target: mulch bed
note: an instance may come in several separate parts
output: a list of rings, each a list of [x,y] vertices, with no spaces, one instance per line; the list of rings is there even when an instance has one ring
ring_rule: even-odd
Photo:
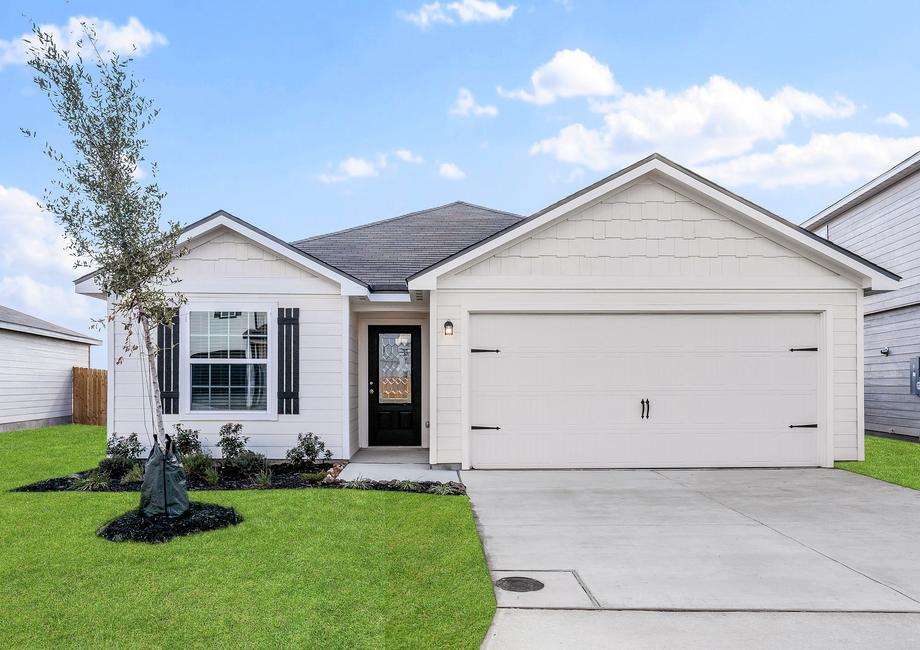
[[[146,517],[138,510],[129,512],[107,523],[96,532],[98,536],[113,542],[128,542],[163,543],[180,536],[224,528],[241,523],[244,519],[232,508],[211,504],[192,502],[187,512],[180,517],[172,518],[162,515]]]
[[[305,473],[328,471],[333,467],[326,465],[308,470],[296,469],[287,464],[271,465],[272,474],[270,486],[262,486],[257,484],[250,478],[221,477],[218,483],[213,486],[197,476],[188,476],[187,481],[187,489],[206,491],[290,489],[317,488],[338,489],[343,488],[421,493],[433,493],[448,496],[466,494],[465,487],[459,483],[376,481],[363,479],[352,482],[334,480],[327,482],[307,481],[301,476]],[[74,485],[79,480],[96,470],[86,470],[69,476],[47,479],[12,489],[11,492],[56,492],[77,491]],[[113,481],[100,492],[139,492],[142,482],[125,482]]]

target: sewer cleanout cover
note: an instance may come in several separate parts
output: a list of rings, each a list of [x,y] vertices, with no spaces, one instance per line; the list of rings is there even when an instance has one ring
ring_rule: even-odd
[[[497,587],[506,591],[519,592],[530,592],[540,590],[544,588],[544,583],[538,580],[532,578],[520,576],[512,576],[499,579],[494,583]]]

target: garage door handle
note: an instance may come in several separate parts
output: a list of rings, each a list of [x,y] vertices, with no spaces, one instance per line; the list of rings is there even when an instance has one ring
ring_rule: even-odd
[[[646,415],[645,416],[646,410],[646,399],[643,398],[641,401],[642,410],[641,414],[640,419],[645,419]]]
[[[647,399],[646,402],[647,405],[646,410],[646,419],[650,419],[650,409],[651,401]]]

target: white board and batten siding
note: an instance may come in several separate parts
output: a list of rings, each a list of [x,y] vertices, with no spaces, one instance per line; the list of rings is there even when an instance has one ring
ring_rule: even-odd
[[[432,461],[475,466],[474,436],[469,426],[502,423],[471,421],[472,416],[501,417],[503,407],[512,427],[541,412],[549,422],[548,392],[571,394],[562,404],[579,414],[591,409],[578,406],[582,390],[592,392],[578,379],[577,358],[564,363],[566,345],[550,339],[568,336],[589,375],[599,357],[632,356],[633,370],[657,388],[687,401],[675,387],[693,379],[682,376],[711,356],[723,370],[723,386],[747,382],[748,389],[738,394],[739,403],[757,404],[757,390],[765,391],[763,403],[783,404],[784,383],[798,387],[804,398],[790,396],[781,419],[813,418],[820,431],[778,429],[779,421],[769,423],[780,436],[801,432],[806,446],[785,450],[768,441],[775,453],[748,461],[724,418],[711,421],[702,416],[689,426],[705,437],[698,425],[720,423],[723,449],[735,450],[724,457],[686,454],[670,461],[636,449],[636,457],[592,459],[591,466],[668,465],[815,465],[862,457],[861,390],[857,359],[860,342],[862,289],[860,282],[814,262],[745,225],[702,197],[694,200],[663,181],[645,178],[498,249],[495,253],[437,279],[436,443]],[[548,339],[537,367],[523,369],[536,358],[506,367],[505,374],[562,373],[532,387],[532,410],[521,396],[504,407],[470,386],[479,377],[502,377],[497,367],[490,372],[473,364],[501,364],[502,354],[470,354],[471,347],[520,349],[535,333]],[[639,418],[639,395],[629,392],[627,375],[615,373],[600,383],[621,396],[604,398],[631,419]],[[543,454],[533,465],[585,466],[585,452],[578,453],[578,441],[559,435],[554,463]],[[681,384],[655,379],[661,368],[652,363],[646,373],[637,347],[601,336],[604,331],[633,337],[652,359],[672,357],[665,370],[681,376]],[[658,399],[660,419],[631,423],[656,425],[663,436],[673,435],[676,416]],[[774,381],[767,386],[758,384],[756,372],[732,361],[735,355],[762,363]],[[747,328],[778,332],[760,342],[773,347],[761,349],[744,334]],[[700,388],[716,391],[716,375],[700,369]],[[668,343],[669,334],[678,340],[692,334],[679,355]],[[528,466],[507,456],[494,466]],[[819,352],[789,352],[787,347],[819,347]],[[443,322],[454,322],[454,336],[443,335]],[[724,342],[706,340],[724,329]],[[739,436],[747,421],[739,412]],[[628,438],[635,432],[628,427],[621,432]],[[605,454],[603,443],[593,449]]]
[[[0,430],[55,423],[69,422],[72,415],[72,367],[89,367],[89,344],[4,329],[0,329],[0,357],[4,360],[0,373]]]
[[[189,253],[175,263],[182,281],[177,287],[189,299],[183,313],[202,305],[209,310],[222,305],[228,310],[239,310],[238,305],[262,305],[272,308],[300,308],[299,385],[300,414],[280,415],[271,411],[266,415],[191,413],[164,416],[167,432],[177,423],[202,431],[203,442],[219,457],[217,431],[227,421],[242,422],[249,448],[274,459],[281,458],[296,441],[297,434],[311,432],[320,436],[336,458],[350,457],[345,442],[349,424],[346,392],[351,382],[349,367],[343,362],[345,343],[350,340],[347,306],[348,298],[340,294],[338,285],[290,262],[226,229],[220,228],[190,245]],[[142,442],[149,445],[151,427],[140,362],[137,357],[128,357],[120,365],[111,363],[114,390],[110,429],[120,434],[138,433]],[[113,353],[118,354],[124,342],[123,329],[116,324],[111,328]],[[270,352],[269,379],[277,375],[276,355]],[[187,387],[180,387],[180,402],[187,404],[188,400]],[[273,312],[269,317],[271,329],[277,327]],[[188,323],[186,318],[180,325],[187,333]],[[185,353],[180,350],[180,359],[185,359]]]
[[[913,173],[822,225],[828,239],[902,276],[899,289],[865,297],[865,426],[868,431],[920,436],[920,396],[912,395],[910,389],[911,360],[920,357],[920,173]],[[891,350],[887,357],[879,352],[885,346]]]

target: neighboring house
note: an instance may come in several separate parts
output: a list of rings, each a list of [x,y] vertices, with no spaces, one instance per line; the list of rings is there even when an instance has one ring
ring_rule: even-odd
[[[843,246],[903,276],[896,290],[866,297],[864,303],[865,339],[865,427],[868,432],[920,437],[920,398],[917,386],[920,357],[920,151],[898,165],[854,191],[805,222],[803,226],[839,245]]]
[[[319,434],[337,458],[350,458],[360,447],[399,445],[427,447],[432,464],[480,468],[543,467],[831,466],[834,460],[863,459],[861,355],[863,292],[895,289],[898,276],[768,212],[655,154],[526,218],[460,202],[289,244],[222,211],[186,227],[181,242],[190,252],[176,262],[186,303],[171,328],[161,328],[160,378],[168,427],[180,422],[200,430],[212,449],[221,423],[242,421],[250,446],[278,459],[302,431]],[[110,372],[109,431],[138,434],[149,443],[150,426],[142,369],[136,357],[116,366],[113,354],[123,346],[121,325],[109,328]],[[101,297],[91,275],[76,280],[77,292]]]
[[[90,347],[99,345],[101,341],[0,305],[0,358],[4,359],[0,367],[0,431],[6,431],[70,423],[72,415],[72,367],[90,367]]]

